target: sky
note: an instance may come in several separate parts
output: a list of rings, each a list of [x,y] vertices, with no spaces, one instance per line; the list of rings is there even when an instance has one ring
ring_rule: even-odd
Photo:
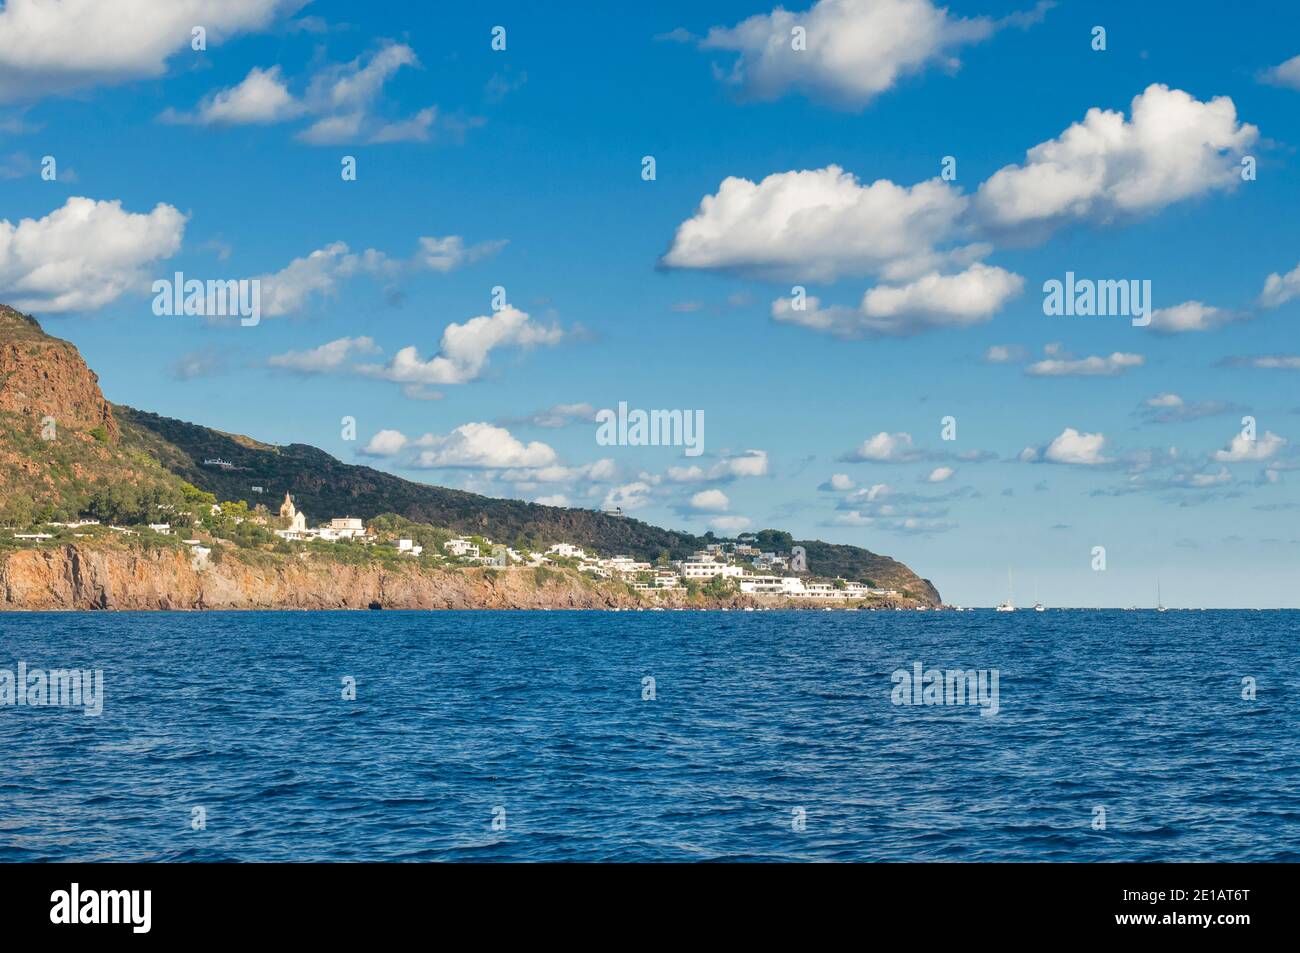
[[[0,6],[0,297],[79,347],[113,401],[276,443],[306,443],[416,481],[553,504],[622,510],[654,524],[726,536],[769,527],[894,555],[934,582],[948,603],[987,606],[1006,597],[1058,606],[1153,605],[1158,581],[1167,606],[1281,607],[1299,604],[1300,320],[1300,11],[1244,4],[1229,18],[1211,3],[825,1],[783,9],[759,2],[415,5],[282,0],[11,0]],[[597,412],[620,405],[702,415],[704,447],[607,445],[598,440]],[[259,283],[256,322],[205,314],[156,314],[154,284],[184,278]],[[1126,314],[1048,314],[1049,283],[1068,277],[1134,288]]]

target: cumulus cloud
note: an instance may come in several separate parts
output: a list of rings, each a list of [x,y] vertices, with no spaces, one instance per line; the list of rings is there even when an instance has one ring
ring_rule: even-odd
[[[556,452],[546,444],[535,441],[526,444],[516,438],[507,430],[488,423],[479,422],[462,425],[446,435],[426,435],[417,442],[418,451],[411,464],[416,467],[429,469],[450,468],[498,468],[547,466],[556,461]]]
[[[16,224],[0,219],[0,292],[12,298],[13,307],[44,313],[96,309],[112,302],[131,289],[147,290],[147,269],[156,262],[173,256],[180,248],[187,218],[174,207],[160,203],[149,213],[125,212],[120,201],[97,201],[83,197],[70,197],[62,207],[39,219],[24,218]],[[0,22],[8,14],[0,11]]]
[[[929,0],[819,0],[807,11],[791,12],[779,7],[768,13],[754,15],[732,27],[714,26],[698,44],[700,48],[738,54],[729,71],[720,76],[749,100],[774,100],[795,89],[814,99],[847,108],[860,108],[907,77],[935,64],[951,74],[961,65],[954,53],[962,47],[988,39],[1000,25],[987,17],[958,18]],[[806,48],[796,50],[792,34],[800,26],[806,33]],[[681,30],[663,37],[687,42],[695,38]],[[1034,18],[1022,15],[1015,22],[1028,23]]]
[[[1024,282],[1022,277],[1002,269],[976,263],[963,272],[952,275],[930,274],[902,286],[877,285],[866,292],[858,309],[839,307],[822,308],[820,300],[814,296],[806,299],[804,309],[796,309],[791,298],[782,298],[773,303],[772,316],[779,321],[798,324],[849,338],[866,334],[904,336],[932,328],[968,326],[989,321],[1007,301],[1021,293]]]
[[[1143,356],[1131,353],[1115,352],[1108,356],[1091,356],[1077,359],[1069,358],[1048,358],[1028,365],[1024,373],[1034,376],[1114,376],[1132,368],[1142,366],[1145,361]]]
[[[309,116],[311,122],[296,135],[299,140],[313,145],[372,144],[429,140],[440,130],[456,138],[481,121],[441,116],[436,106],[428,106],[408,116],[388,116],[382,106],[384,85],[404,67],[419,68],[419,60],[411,46],[388,41],[371,54],[345,63],[329,64],[316,71],[299,97],[294,95],[278,66],[267,68],[254,67],[239,85],[210,92],[188,113],[169,108],[158,117],[165,122],[210,125],[270,124]]]
[[[1300,296],[1300,264],[1297,267],[1284,275],[1275,272],[1270,274],[1267,278],[1259,300],[1261,306],[1269,308],[1276,308]]]
[[[696,511],[715,512],[726,511],[730,506],[730,501],[724,492],[718,489],[708,489],[696,493],[691,496],[689,503],[690,508]]]
[[[492,350],[508,346],[527,348],[556,344],[563,339],[565,332],[557,326],[545,326],[532,321],[529,315],[510,305],[490,314],[475,317],[462,324],[449,324],[443,332],[439,353],[427,360],[422,358],[415,346],[402,347],[386,365],[364,365],[357,369],[363,374],[408,385],[442,385],[463,384],[477,379],[484,371]]]
[[[1213,455],[1214,460],[1224,462],[1262,461],[1274,456],[1279,449],[1287,443],[1286,439],[1270,431],[1266,431],[1263,435],[1251,439],[1243,433],[1236,434],[1231,440],[1227,449],[1216,451]]]
[[[996,231],[1033,229],[1048,230],[1072,221],[1108,222],[1145,213],[1213,191],[1230,191],[1240,184],[1240,154],[1258,139],[1258,128],[1238,121],[1234,101],[1224,96],[1203,103],[1185,92],[1154,83],[1132,100],[1130,118],[1115,110],[1089,109],[1083,121],[1072,125],[1059,137],[1031,148],[1023,165],[1007,165],[982,184],[977,192],[974,211],[986,227]]]
[[[750,477],[761,477],[767,475],[769,465],[767,452],[759,449],[749,449],[739,453],[729,454],[706,468],[698,464],[682,467],[669,467],[666,473],[667,481],[674,483],[684,483],[718,481],[726,481]]]
[[[882,431],[869,438],[853,451],[846,455],[844,459],[856,461],[897,463],[915,460],[917,456],[911,435],[905,432],[891,433]]]
[[[887,277],[912,278],[953,256],[936,253],[935,244],[950,239],[966,206],[966,197],[938,177],[907,188],[882,179],[865,186],[838,165],[821,169],[771,174],[758,183],[739,177],[726,177],[715,194],[703,197],[695,216],[680,225],[661,264],[666,268],[733,271],[774,279],[830,280],[843,275],[883,274]]]
[[[311,349],[302,351],[291,351],[267,358],[267,364],[272,367],[304,374],[328,373],[339,370],[348,360],[357,355],[375,354],[382,352],[371,337],[366,336],[354,337],[343,337]]]
[[[244,80],[235,86],[217,91],[204,98],[192,113],[181,113],[169,108],[159,118],[166,122],[219,125],[272,124],[301,115],[304,107],[292,94],[282,77],[279,65],[267,69],[253,67]]]
[[[163,74],[169,57],[182,50],[190,50],[192,28],[199,24],[205,26],[209,48],[236,35],[265,28],[281,15],[296,12],[307,0],[169,0],[165,3],[141,0],[10,0],[0,10],[0,101],[34,100],[99,85],[110,85]]]
[[[1031,462],[1039,459],[1052,463],[1089,466],[1104,464],[1112,461],[1103,455],[1106,443],[1106,439],[1103,434],[1082,432],[1067,426],[1046,448],[1039,450],[1028,448],[1021,456],[1022,460]]]
[[[734,534],[742,532],[748,528],[752,522],[748,517],[740,516],[718,516],[709,521],[709,527],[717,532],[725,534]]]
[[[1023,278],[982,261],[997,248],[1039,243],[1065,224],[1110,224],[1148,214],[1178,202],[1237,187],[1240,154],[1259,139],[1257,128],[1238,121],[1234,102],[1225,96],[1202,102],[1182,91],[1154,84],[1133,99],[1131,118],[1118,111],[1094,108],[1058,137],[1031,148],[1023,164],[1006,166],[981,185],[972,197],[939,177],[907,187],[884,179],[865,185],[839,166],[774,173],[759,181],[729,176],[676,231],[660,267],[730,272],[775,281],[830,281],[847,276],[869,276],[878,280],[857,306],[827,305],[809,295],[800,309],[796,295],[773,302],[772,315],[778,320],[850,338],[866,334],[904,334],[935,327],[986,322],[1023,288]],[[1229,319],[1229,312],[1205,309],[1199,319],[1210,324]],[[1165,315],[1166,321],[1189,320],[1189,310]]]
[[[1190,332],[1208,331],[1245,318],[1244,314],[1226,309],[1206,305],[1198,301],[1189,301],[1164,309],[1156,309],[1151,315],[1150,327],[1154,331],[1167,334]]]
[[[371,439],[364,448],[358,451],[359,455],[375,457],[391,457],[396,455],[406,448],[409,440],[401,431],[386,429],[377,432]]]
[[[841,492],[845,492],[853,490],[856,485],[852,478],[849,475],[841,473],[834,473],[819,489]]]
[[[1266,71],[1261,77],[1265,82],[1300,90],[1300,54]]]
[[[933,483],[939,483],[944,482],[951,478],[956,472],[952,467],[942,466],[934,469],[930,472],[926,478],[926,482]]]

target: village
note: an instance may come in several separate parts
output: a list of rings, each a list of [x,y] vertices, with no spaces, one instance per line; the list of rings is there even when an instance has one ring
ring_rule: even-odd
[[[556,542],[543,551],[520,551],[482,536],[454,536],[441,542],[441,552],[429,552],[412,537],[379,532],[359,517],[334,517],[316,526],[309,526],[307,516],[286,492],[275,522],[263,507],[251,513],[244,504],[226,504],[232,510],[238,505],[248,515],[227,514],[235,525],[248,522],[264,528],[280,524],[269,532],[286,543],[341,543],[389,549],[397,556],[428,559],[451,566],[477,566],[496,570],[565,567],[605,580],[621,581],[639,593],[684,593],[701,586],[717,591],[800,600],[839,601],[890,600],[902,595],[896,590],[877,588],[852,580],[816,581],[807,571],[801,548],[792,553],[767,552],[752,544],[753,537],[743,534],[735,541],[711,542],[685,559],[660,558],[653,563],[626,555],[600,556],[569,542]],[[148,533],[177,538],[190,550],[194,569],[206,568],[219,539],[190,538],[169,522],[148,523]],[[73,522],[44,524],[51,530],[67,530],[78,539],[101,525],[99,520],[84,519]],[[14,540],[33,542],[53,540],[53,532],[13,533]],[[146,529],[110,525],[104,528],[113,533],[136,537]],[[223,516],[223,505],[211,503],[209,516]],[[187,529],[197,529],[203,522],[195,518]]]

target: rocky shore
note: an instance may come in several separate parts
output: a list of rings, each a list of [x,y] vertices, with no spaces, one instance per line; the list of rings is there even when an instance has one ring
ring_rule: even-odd
[[[733,608],[787,606],[787,600],[746,595],[712,598],[680,592],[645,594],[632,591],[621,583],[595,579],[571,570],[426,569],[416,564],[394,566],[378,562],[352,565],[319,558],[280,557],[246,561],[232,555],[198,568],[185,552],[173,549],[95,548],[70,543],[62,546],[0,552],[0,610],[54,611],[61,610],[200,610],[493,609]],[[897,605],[910,608],[918,604],[904,599]]]

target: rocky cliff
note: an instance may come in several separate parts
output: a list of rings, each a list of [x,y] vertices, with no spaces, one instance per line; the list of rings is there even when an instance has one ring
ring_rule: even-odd
[[[617,583],[600,582],[573,571],[515,569],[495,572],[478,569],[428,570],[418,566],[344,565],[327,560],[290,557],[249,562],[229,556],[199,569],[185,552],[174,549],[95,548],[72,544],[0,553],[0,610],[151,610],[366,609],[374,606],[389,609],[597,609],[660,606],[671,608],[732,608],[779,604],[781,600],[739,596],[717,599],[690,598],[684,593],[640,595]]]
[[[109,443],[118,443],[119,430],[110,405],[101,392],[97,375],[88,367],[75,346],[68,342],[46,335],[35,320],[0,304],[0,411],[10,412],[36,424],[48,417],[53,419],[57,428],[78,431],[102,427]]]

